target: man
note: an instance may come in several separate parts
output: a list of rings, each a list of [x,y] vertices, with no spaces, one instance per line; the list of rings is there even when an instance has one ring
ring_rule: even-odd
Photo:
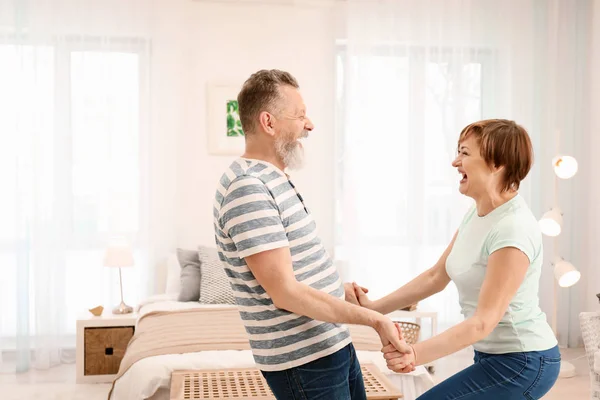
[[[348,330],[342,323],[359,324],[373,327],[379,334],[383,345],[391,344],[402,352],[411,351],[400,338],[396,326],[386,317],[376,312],[344,301],[345,291],[335,267],[317,235],[315,223],[302,197],[284,170],[302,167],[303,147],[301,142],[313,129],[295,78],[288,73],[276,70],[260,70],[247,80],[238,96],[240,118],[246,137],[245,155],[232,163],[221,179],[217,189],[214,210],[214,224],[217,247],[233,289],[235,298],[251,344],[255,361],[278,399],[366,399],[362,375]]]

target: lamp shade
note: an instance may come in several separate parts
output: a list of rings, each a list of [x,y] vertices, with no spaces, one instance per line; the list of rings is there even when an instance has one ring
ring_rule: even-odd
[[[577,283],[580,279],[581,275],[571,263],[566,261],[560,258],[555,264],[554,272],[556,280],[558,281],[559,286],[564,287],[568,287],[572,286]]]
[[[103,264],[107,267],[126,267],[134,265],[134,261],[132,251],[130,247],[124,239],[118,238],[113,238],[109,244],[105,252]]]
[[[563,222],[562,213],[559,208],[554,208],[544,214],[540,220],[539,223],[542,233],[548,236],[558,236],[561,232]]]
[[[578,164],[575,158],[571,156],[561,155],[563,156],[558,156],[553,159],[553,165],[555,173],[559,178],[566,179],[573,177],[576,173],[578,169]]]

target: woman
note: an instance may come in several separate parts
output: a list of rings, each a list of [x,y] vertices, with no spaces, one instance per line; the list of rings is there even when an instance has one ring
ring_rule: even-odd
[[[425,364],[472,345],[475,349],[474,364],[424,393],[419,400],[440,399],[539,399],[554,385],[560,371],[560,356],[556,339],[539,306],[538,294],[543,252],[541,233],[536,219],[518,192],[519,185],[531,168],[533,155],[531,142],[526,130],[512,121],[495,119],[476,122],[464,128],[458,140],[458,155],[452,164],[461,176],[459,191],[474,199],[476,204],[468,211],[448,247],[433,267],[396,291],[377,301],[370,301],[362,289],[354,284],[355,293],[361,305],[385,314],[419,301],[443,290],[451,280],[456,284],[465,321],[436,336],[413,345],[411,353],[401,354],[389,346],[383,349],[389,368],[397,372],[409,372],[417,365]]]

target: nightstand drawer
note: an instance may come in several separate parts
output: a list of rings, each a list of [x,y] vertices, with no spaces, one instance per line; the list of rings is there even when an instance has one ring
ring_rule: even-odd
[[[109,375],[117,373],[122,359],[128,344],[134,333],[134,326],[127,326],[125,327],[93,327],[84,329],[84,375]]]

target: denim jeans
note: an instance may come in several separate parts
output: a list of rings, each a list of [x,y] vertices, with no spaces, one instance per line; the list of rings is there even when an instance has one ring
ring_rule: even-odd
[[[342,349],[330,355],[308,363],[304,365],[286,370],[273,372],[261,371],[275,396],[279,400],[367,400],[360,365],[357,359],[354,346],[350,344]]]
[[[456,399],[469,400],[475,399],[500,400],[523,399],[527,400],[540,399],[549,391],[557,380],[560,369],[560,353],[557,346],[549,350],[539,351],[498,354],[489,354],[475,351],[474,364],[437,385],[418,398],[418,400],[452,400]]]

